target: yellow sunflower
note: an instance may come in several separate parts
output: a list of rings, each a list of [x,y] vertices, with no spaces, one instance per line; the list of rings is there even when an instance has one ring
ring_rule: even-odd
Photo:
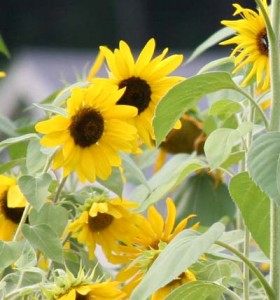
[[[136,60],[135,60],[129,47],[124,41],[120,41],[119,45],[119,49],[115,49],[113,52],[106,47],[100,47],[100,51],[104,55],[109,68],[109,78],[97,78],[92,81],[119,88],[127,87],[125,92],[116,104],[124,104],[138,108],[138,113],[134,120],[140,137],[147,145],[151,146],[154,138],[154,133],[152,125],[152,120],[154,116],[156,106],[169,89],[182,80],[182,77],[176,76],[166,76],[175,70],[181,63],[183,59],[183,55],[172,55],[165,59],[168,49],[164,49],[162,53],[154,58],[153,57],[155,49],[155,39],[150,39],[141,52]]]
[[[182,285],[189,282],[197,280],[194,274],[194,273],[188,270],[184,272],[179,276],[165,286],[161,288],[152,295],[151,300],[160,300],[165,299],[165,297],[169,295],[173,290]]]
[[[59,269],[59,276],[54,277],[55,284],[49,289],[42,289],[47,299],[54,300],[82,300],[80,299],[88,300],[92,299],[103,300],[115,300],[126,299],[126,294],[119,289],[119,282],[113,281],[109,279],[102,283],[101,280],[94,280],[94,271],[90,274],[85,274],[81,268],[76,277],[68,270],[64,271]]]
[[[122,246],[124,256],[130,257],[130,263],[124,266],[117,275],[116,280],[126,283],[123,289],[129,296],[134,289],[141,281],[147,271],[159,254],[172,239],[179,233],[186,228],[189,220],[196,215],[190,215],[184,219],[174,228],[176,216],[176,208],[174,203],[171,198],[166,199],[167,209],[167,216],[165,221],[160,213],[153,206],[148,209],[147,218],[141,225],[143,235],[138,236],[138,240],[134,247],[128,246]],[[198,222],[190,228],[195,230],[198,226]],[[181,274],[181,278],[184,278],[185,274]],[[173,283],[175,287],[175,282],[179,283],[179,279]],[[191,274],[190,271],[186,271],[186,274]],[[192,277],[187,278],[194,278],[194,274]]]
[[[0,78],[7,76],[6,75],[6,73],[2,71],[0,71]]]
[[[125,89],[118,90],[117,88],[105,89],[99,85],[91,85],[89,88],[83,88],[77,87],[72,90],[72,94],[67,103],[67,110],[64,115],[55,115],[51,119],[40,122],[36,124],[35,129],[40,133],[45,134],[41,140],[42,145],[48,147],[60,147],[55,155],[52,168],[57,169],[63,166],[63,173],[64,177],[75,170],[80,181],[84,182],[87,180],[94,182],[97,176],[105,181],[111,174],[112,166],[121,166],[121,160],[119,151],[131,152],[135,147],[137,133],[135,127],[126,122],[137,114],[137,108],[126,105],[116,105],[117,101],[124,95]]]
[[[223,45],[238,44],[232,52],[230,56],[236,56],[235,61],[235,67],[234,72],[238,71],[245,66],[248,66],[249,71],[242,83],[243,86],[248,85],[253,77],[256,76],[257,92],[263,92],[269,89],[270,85],[269,51],[269,47],[266,27],[264,18],[262,13],[259,8],[257,13],[253,10],[244,8],[238,4],[233,4],[236,10],[233,16],[240,14],[243,19],[232,21],[221,21],[222,24],[236,30],[236,36],[233,37],[221,43]],[[268,6],[266,0],[261,0],[267,13],[268,13]]]
[[[18,185],[16,179],[8,176],[0,175],[0,240],[8,241],[12,240],[17,227],[21,219],[24,209],[27,204],[27,201],[20,190]]]
[[[139,231],[140,231],[137,221],[143,217],[130,211],[131,209],[136,208],[137,204],[118,198],[110,200],[105,197],[101,196],[88,200],[83,207],[83,211],[79,217],[71,223],[69,225],[68,230],[78,241],[80,243],[87,245],[90,259],[94,258],[94,253],[96,244],[100,245],[108,259],[111,260],[119,251],[120,243],[131,245],[135,238],[135,236],[139,236]]]

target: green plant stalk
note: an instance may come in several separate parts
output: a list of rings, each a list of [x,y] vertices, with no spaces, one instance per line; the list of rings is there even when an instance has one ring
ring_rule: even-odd
[[[25,207],[19,224],[15,233],[14,238],[13,236],[13,241],[17,241],[21,232],[22,227],[25,223],[29,214],[29,213],[31,209],[31,205],[28,203]]]
[[[279,46],[280,4],[280,0],[272,0],[271,5],[271,23],[273,31],[267,30],[268,34],[269,47],[270,67],[271,84],[272,104],[269,131],[280,131],[280,77]],[[280,262],[280,208],[271,198],[271,207],[270,212],[271,212],[270,235],[270,283],[275,293],[276,299],[280,299],[280,268],[279,270]],[[268,24],[266,25],[269,30]],[[268,21],[265,22],[269,23]]]
[[[53,202],[56,203],[58,200],[64,186],[68,177],[66,176],[65,178],[64,176],[60,183],[57,189]]]
[[[216,241],[215,244],[220,246],[228,250],[234,254],[242,260],[256,276],[263,287],[266,293],[269,300],[275,300],[280,298],[276,298],[274,292],[263,275],[258,269],[249,259],[236,249],[227,244],[220,241]]]

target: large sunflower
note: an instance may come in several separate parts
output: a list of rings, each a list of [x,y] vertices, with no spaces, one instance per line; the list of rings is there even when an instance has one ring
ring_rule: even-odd
[[[0,174],[0,240],[11,241],[18,225],[21,219],[24,209],[27,204],[26,200],[19,188],[19,187],[15,178],[9,177]]]
[[[89,257],[92,259],[94,255],[96,244],[100,245],[108,259],[110,260],[117,255],[119,251],[120,243],[127,245],[131,245],[135,241],[135,237],[138,236],[140,231],[138,223],[142,221],[142,216],[131,212],[131,209],[136,208],[137,204],[118,198],[110,200],[102,196],[88,200],[83,207],[83,210],[80,216],[69,225],[68,230],[74,238],[75,237],[81,243],[87,245],[89,250]]]
[[[242,83],[243,86],[248,85],[253,77],[256,76],[257,90],[259,92],[264,92],[270,87],[269,52],[269,47],[266,27],[264,18],[262,12],[258,8],[258,13],[250,9],[243,8],[238,4],[232,4],[236,9],[233,15],[241,14],[242,19],[234,21],[221,21],[222,24],[236,30],[236,36],[233,37],[221,43],[223,45],[238,44],[232,52],[230,56],[236,56],[235,61],[235,67],[234,72],[240,71],[238,70],[248,65],[249,71]],[[267,13],[268,13],[268,6],[266,0],[261,0]]]
[[[147,219],[142,222],[141,226],[143,234],[139,236],[134,248],[130,246],[123,246],[124,252],[124,256],[130,256],[131,261],[121,269],[116,278],[119,281],[126,283],[123,289],[129,296],[134,289],[141,281],[147,271],[159,254],[172,239],[186,227],[190,218],[192,218],[196,215],[190,215],[184,219],[174,228],[176,216],[176,208],[174,203],[171,198],[166,199],[167,209],[167,216],[165,221],[159,212],[152,205],[148,210]],[[182,274],[168,286],[163,290],[162,290],[157,293],[166,293],[166,291],[177,286],[179,282],[183,282],[183,279],[194,280],[196,276],[192,275],[190,271],[186,270],[186,273]],[[195,229],[199,226],[197,222],[191,229]],[[156,293],[153,299],[159,299]],[[184,276],[188,273],[188,277]],[[129,250],[125,249],[129,247]]]
[[[165,59],[168,49],[164,49],[162,53],[154,58],[153,57],[155,49],[155,39],[150,39],[141,52],[136,60],[135,60],[129,47],[124,41],[120,41],[119,45],[119,49],[115,49],[113,52],[106,47],[99,47],[105,58],[109,68],[109,79],[101,78],[93,79],[93,82],[102,82],[103,84],[115,86],[118,88],[126,87],[126,91],[117,103],[129,105],[138,108],[138,114],[134,119],[140,137],[147,145],[151,145],[154,138],[154,133],[152,125],[152,120],[154,116],[156,106],[169,89],[182,80],[182,77],[176,76],[166,76],[172,72],[182,63],[183,55],[172,55]]]
[[[64,115],[57,115],[48,120],[42,121],[36,124],[36,130],[45,135],[41,140],[42,145],[48,147],[59,147],[53,162],[53,168],[56,169],[63,167],[64,171],[62,175],[66,176],[73,171],[77,172],[78,177],[81,182],[89,181],[94,182],[97,176],[105,181],[111,174],[112,166],[121,166],[121,159],[117,151],[131,152],[135,146],[136,138],[136,128],[126,122],[137,114],[137,108],[126,105],[116,105],[116,102],[123,96],[125,89],[118,90],[117,88],[105,89],[98,85],[92,85],[87,88],[73,88],[71,97],[67,100],[67,110]]]

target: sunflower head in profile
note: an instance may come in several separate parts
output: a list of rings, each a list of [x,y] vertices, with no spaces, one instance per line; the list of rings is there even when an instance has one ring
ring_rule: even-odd
[[[77,239],[79,243],[87,245],[90,259],[94,258],[94,253],[96,244],[100,245],[102,248],[109,261],[113,260],[120,250],[120,244],[130,245],[135,241],[135,237],[138,236],[140,231],[139,224],[142,220],[142,216],[132,212],[132,209],[136,208],[138,204],[118,198],[110,199],[102,195],[98,195],[86,201],[82,209],[81,215],[69,225],[68,230],[72,236]]]
[[[47,289],[43,289],[44,294],[48,300],[88,300],[92,299],[105,300],[117,300],[126,299],[125,295],[126,294],[119,289],[119,283],[115,281],[108,280],[102,282],[100,279],[94,280],[94,269],[91,273],[85,274],[81,268],[76,277],[68,270],[66,268],[66,271],[57,269],[54,275],[54,279],[55,283],[51,288]]]
[[[27,204],[27,201],[24,196],[20,190],[15,178],[2,175],[0,175],[0,240],[11,241],[18,225],[21,219],[24,209]]]
[[[75,171],[80,181],[84,182],[87,180],[94,182],[97,176],[105,181],[110,175],[113,166],[121,166],[121,160],[119,151],[129,152],[134,151],[136,143],[137,132],[134,126],[129,125],[127,121],[137,115],[137,108],[126,105],[115,105],[123,95],[126,89],[120,90],[116,88],[106,89],[98,85],[92,85],[87,88],[83,88],[77,87],[72,90],[72,94],[67,103],[67,109],[64,115],[55,115],[51,119],[40,122],[36,124],[35,129],[40,133],[45,134],[41,140],[42,145],[48,147],[58,147],[53,163],[53,168],[56,169],[63,167],[63,175],[66,176]]]
[[[137,247],[135,245],[135,249],[133,252],[133,247],[129,246],[130,251],[126,250],[124,255],[130,255],[131,260],[129,264],[124,265],[124,266],[117,275],[116,279],[122,282],[126,282],[123,289],[129,296],[135,288],[140,282],[152,264],[166,245],[172,241],[174,237],[187,227],[189,220],[196,215],[190,215],[184,219],[175,227],[176,209],[173,199],[169,198],[166,200],[167,208],[167,218],[164,220],[161,214],[152,206],[148,209],[146,221],[141,223],[142,235],[138,236]],[[195,280],[194,274],[187,269],[186,272],[182,273],[179,277],[161,290],[155,293],[152,299],[165,299],[157,296],[167,292],[170,293],[172,288],[188,279],[188,281]],[[194,230],[198,228],[199,223],[197,223],[190,228]]]
[[[183,55],[171,55],[165,59],[168,49],[164,49],[161,54],[153,58],[155,47],[155,39],[150,39],[140,53],[137,59],[135,60],[130,48],[124,41],[120,41],[119,45],[119,49],[115,49],[113,52],[106,47],[99,47],[105,57],[109,70],[109,78],[99,78],[93,79],[93,82],[100,82],[106,85],[116,86],[118,88],[126,88],[125,92],[116,104],[123,104],[138,108],[138,113],[134,120],[141,140],[151,147],[154,137],[154,133],[152,125],[152,120],[154,116],[156,106],[169,89],[182,80],[182,77],[176,76],[166,76],[178,68],[183,59]]]
[[[264,92],[268,90],[270,86],[269,54],[269,46],[265,21],[264,17],[260,9],[256,12],[250,9],[244,8],[237,4],[232,4],[235,8],[234,16],[240,14],[242,19],[231,21],[225,20],[221,22],[224,25],[231,28],[236,31],[236,35],[229,39],[219,44],[224,45],[236,44],[237,45],[232,52],[230,56],[235,56],[235,66],[234,73],[246,66],[248,67],[248,72],[242,84],[244,86],[248,85],[253,77],[256,77],[257,88],[257,92]],[[266,11],[268,14],[268,6],[266,0],[261,0]]]

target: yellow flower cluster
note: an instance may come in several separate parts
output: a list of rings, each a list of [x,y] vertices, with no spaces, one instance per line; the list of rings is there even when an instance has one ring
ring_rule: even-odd
[[[77,87],[72,89],[72,93],[66,104],[65,113],[56,115],[47,120],[39,122],[35,127],[36,131],[44,135],[41,142],[44,147],[58,147],[53,162],[53,169],[63,168],[63,177],[67,176],[72,172],[76,172],[79,179],[83,183],[87,181],[94,182],[98,178],[105,180],[110,176],[112,167],[119,167],[121,163],[119,151],[130,153],[139,151],[139,140],[151,147],[154,136],[152,122],[156,106],[160,100],[169,89],[182,80],[182,77],[174,76],[166,76],[181,64],[183,55],[172,55],[165,59],[167,48],[161,54],[153,58],[155,47],[155,39],[150,39],[135,61],[129,46],[122,40],[118,48],[113,52],[106,47],[100,47],[101,54],[105,57],[109,71],[109,78],[92,78],[92,74],[96,73],[95,67],[91,70],[88,84],[85,88]],[[100,66],[100,55],[95,66]]]

